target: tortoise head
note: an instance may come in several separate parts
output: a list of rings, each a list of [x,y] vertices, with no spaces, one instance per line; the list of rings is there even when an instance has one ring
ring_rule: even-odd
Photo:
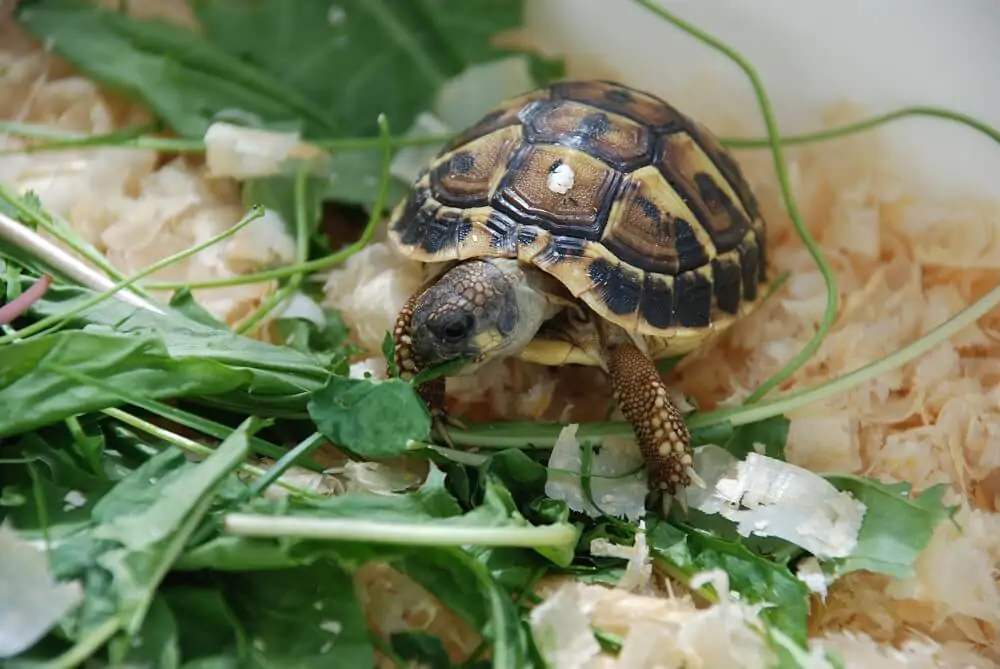
[[[426,368],[457,360],[468,361],[463,372],[468,373],[493,359],[514,354],[531,340],[552,310],[547,296],[531,278],[530,272],[515,260],[490,258],[465,261],[446,271],[423,294],[416,305],[410,320],[410,347],[421,366]]]

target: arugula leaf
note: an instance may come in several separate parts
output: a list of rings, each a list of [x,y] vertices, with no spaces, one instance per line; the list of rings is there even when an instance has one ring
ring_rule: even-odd
[[[533,665],[528,663],[529,641],[527,633],[521,623],[517,608],[509,595],[483,564],[461,549],[432,549],[409,553],[404,559],[393,562],[395,566],[429,590],[451,609],[482,632],[485,638],[491,642],[492,666],[496,669],[522,669]]]
[[[421,664],[422,666],[439,667],[451,666],[452,662],[445,649],[441,640],[436,637],[420,632],[408,632],[393,633],[390,637],[390,642],[393,650],[402,659]]]
[[[409,442],[427,440],[431,427],[430,416],[424,404],[411,385],[398,379],[389,379],[379,382],[363,379],[354,379],[332,376],[324,387],[313,393],[308,404],[308,411],[320,432],[338,446],[342,446],[363,457],[384,458],[406,453]]]
[[[231,574],[224,579],[226,598],[250,638],[249,653],[252,666],[281,668],[290,666],[321,669],[332,666],[369,667],[374,664],[374,652],[363,613],[354,593],[354,584],[350,574],[330,560],[322,560],[311,565],[288,570]]]
[[[116,485],[93,509],[91,527],[56,545],[51,553],[53,574],[60,580],[79,579],[84,583],[86,599],[70,626],[75,644],[66,654],[93,653],[119,630],[135,635],[142,629],[161,582],[210,507],[219,484],[243,461],[248,451],[248,432],[256,428],[253,420],[248,420],[200,464],[189,462],[181,451],[171,448],[158,453]],[[113,643],[109,649],[117,654],[125,651]]]
[[[216,114],[224,110],[237,108],[274,125],[288,126],[302,120],[308,133],[331,135],[340,131],[335,116],[287,85],[281,72],[271,73],[249,65],[187,29],[158,20],[137,20],[117,11],[107,10],[80,0],[26,0],[16,5],[15,16],[20,25],[39,40],[52,44],[55,51],[83,73],[110,88],[142,101],[179,134],[191,137],[202,137]],[[272,25],[252,35],[254,40],[274,32]]]
[[[66,323],[67,327],[84,328],[92,332],[111,331],[135,336],[153,334],[160,335],[171,356],[203,358],[217,361],[235,369],[243,369],[254,373],[256,384],[260,390],[286,373],[299,378],[284,379],[298,386],[298,390],[312,390],[327,379],[328,373],[306,356],[296,351],[237,334],[227,327],[206,323],[204,317],[192,319],[184,311],[168,310],[162,314],[138,308],[111,297],[75,316]],[[96,295],[88,289],[54,284],[43,298],[32,307],[32,315],[43,317],[57,315]]]
[[[331,373],[311,357],[289,348],[271,345],[186,316],[183,312],[170,310],[162,316],[110,298],[71,319],[66,326],[86,329],[45,334],[0,348],[0,400],[8,410],[0,418],[0,436],[22,432],[74,415],[121,404],[119,393],[84,384],[53,371],[56,366],[126,389],[137,398],[197,397],[203,403],[270,416],[305,416],[309,393],[321,387]],[[87,289],[56,285],[31,310],[32,316],[53,316],[94,295]]]
[[[759,443],[765,446],[764,454],[771,458],[785,460],[785,450],[790,422],[785,416],[780,415],[760,421],[739,426],[735,428],[731,436],[723,447],[736,457],[742,459],[748,454],[755,451],[755,444]]]
[[[130,394],[147,398],[166,398],[198,393],[221,394],[252,385],[253,374],[245,370],[235,370],[210,360],[172,358],[160,338],[153,335],[138,336],[72,331],[46,335],[0,347],[0,405],[6,409],[0,419],[0,437],[38,428],[77,414],[121,404],[117,396],[53,372],[55,366],[67,368],[129,390]]]
[[[522,26],[524,0],[425,0],[417,4],[404,0],[300,0],[293,5],[281,0],[258,0],[251,5],[239,0],[192,0],[192,5],[211,42],[264,73],[280,79],[322,109],[335,110],[341,134],[368,135],[377,133],[377,115],[385,113],[392,127],[408,128],[419,111],[428,107],[440,85],[470,64],[496,59],[509,53],[493,46],[493,36]],[[266,48],[262,48],[260,35],[268,35]]]
[[[243,658],[249,655],[247,634],[240,621],[232,609],[221,587],[215,587],[214,581],[204,586],[175,581],[161,591],[163,598],[175,615],[181,654],[186,660],[184,668],[192,666],[191,657],[207,662],[217,657],[224,667],[238,668],[236,658]]]
[[[698,572],[718,568],[729,574],[730,586],[748,602],[773,604],[762,612],[762,618],[784,632],[798,643],[805,645],[809,610],[807,587],[785,566],[768,561],[754,554],[738,541],[727,541],[690,527],[678,528],[661,521],[650,527],[647,534],[652,556],[670,565],[670,570],[679,571],[689,577]]]
[[[941,501],[948,485],[941,484],[928,488],[911,499],[911,486],[906,483],[888,484],[861,477],[837,474],[823,477],[840,490],[849,492],[867,506],[858,537],[858,545],[849,557],[829,561],[829,565],[836,577],[860,569],[889,575],[901,579],[909,578],[914,574],[913,563],[930,541],[938,524],[952,517],[956,509],[945,507]]]
[[[297,232],[295,227],[298,216],[294,184],[297,177],[295,174],[279,174],[272,176],[249,179],[242,182],[241,201],[248,207],[259,205],[280,215],[287,231],[294,236]],[[321,217],[321,209],[320,202],[325,181],[311,175],[307,181],[305,204],[306,210],[303,214],[308,223],[307,232],[310,237],[318,230]],[[377,157],[377,153],[369,152]]]
[[[346,376],[350,369],[350,357],[363,351],[349,340],[349,330],[338,311],[324,308],[324,323],[321,327],[309,319],[280,317],[271,322],[284,345],[308,356],[335,375]]]
[[[329,171],[321,191],[316,194],[326,201],[334,201],[345,204],[361,205],[370,210],[378,198],[379,188],[379,177],[382,161],[380,152],[368,150],[334,150],[329,163]],[[394,175],[390,175],[385,201],[388,209],[405,197],[410,184]]]
[[[193,295],[189,289],[184,288],[175,292],[169,302],[170,308],[192,320],[214,329],[224,330],[229,328],[211,314],[194,299]]]
[[[116,637],[109,645],[109,654],[119,666],[148,667],[159,669],[179,669],[181,662],[178,634],[177,618],[170,608],[162,594],[157,594],[153,599],[141,627],[133,638],[122,636]]]
[[[395,352],[395,341],[391,331],[387,331],[383,339],[381,349],[383,356],[387,362],[387,375],[391,378],[398,378],[400,371],[396,363]]]

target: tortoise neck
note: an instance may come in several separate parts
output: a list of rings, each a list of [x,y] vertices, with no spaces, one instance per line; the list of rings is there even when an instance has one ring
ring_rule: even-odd
[[[507,280],[511,288],[509,295],[516,307],[517,323],[508,343],[503,352],[506,356],[516,354],[534,338],[544,323],[562,310],[563,306],[553,299],[554,278],[539,269],[524,264],[515,259],[495,258],[487,261],[501,271]]]

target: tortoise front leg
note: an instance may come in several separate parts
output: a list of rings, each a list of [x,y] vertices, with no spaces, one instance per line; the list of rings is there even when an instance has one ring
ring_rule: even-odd
[[[412,351],[410,331],[412,315],[421,293],[417,293],[410,297],[399,312],[393,331],[394,349],[394,359],[400,378],[407,381],[411,380],[424,368]],[[457,425],[457,421],[447,415],[445,404],[446,381],[444,377],[437,377],[421,384],[416,390],[427,406],[436,430],[449,445],[453,445],[445,427],[448,423]]]
[[[652,489],[673,497],[679,492],[678,499],[682,504],[686,504],[682,489],[693,483],[704,485],[693,468],[693,463],[690,434],[681,412],[670,398],[652,360],[629,341],[610,347],[605,356],[615,398],[627,420],[631,423],[648,470],[648,480]]]

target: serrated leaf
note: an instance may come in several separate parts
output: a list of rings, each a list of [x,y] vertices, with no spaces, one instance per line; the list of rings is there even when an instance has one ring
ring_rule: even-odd
[[[286,82],[284,77],[249,65],[191,31],[160,20],[136,20],[123,13],[76,0],[27,0],[16,5],[16,20],[40,41],[51,43],[55,51],[82,72],[115,90],[142,101],[182,136],[201,137],[219,112],[236,108],[263,121],[286,125],[301,119],[312,134],[329,134],[337,132],[338,126],[333,114],[304,97]],[[272,25],[249,36],[255,41],[274,30]]]
[[[393,128],[408,128],[420,110],[428,107],[438,88],[468,65],[493,59],[506,53],[493,45],[494,35],[521,27],[524,0],[424,0],[416,4],[407,0],[299,0],[293,4],[282,0],[258,0],[249,7],[242,0],[195,0],[191,3],[213,44],[264,73],[278,79],[321,108],[334,112],[342,135],[375,135],[378,115],[384,112]],[[267,35],[267,48],[262,48],[261,35]]]
[[[734,429],[732,435],[723,446],[727,450],[737,458],[745,458],[748,453],[755,452],[757,444],[765,446],[763,454],[775,459],[784,460],[790,422],[784,415],[778,415],[764,420],[739,426]]]
[[[913,563],[930,541],[939,523],[953,516],[954,510],[944,506],[941,500],[948,487],[944,484],[934,486],[911,498],[911,488],[907,483],[888,484],[865,478],[849,475],[826,475],[826,479],[840,490],[849,492],[867,507],[859,534],[857,546],[850,556],[832,561],[832,570],[837,577],[853,571],[864,570],[885,574],[901,579],[909,578],[914,574]]]
[[[652,555],[667,562],[687,575],[718,568],[728,573],[731,588],[739,593],[746,602],[774,604],[761,613],[762,618],[782,631],[798,643],[805,645],[809,610],[806,586],[785,567],[757,556],[738,541],[727,541],[693,528],[678,528],[664,522],[658,522],[648,530],[648,539]]]
[[[431,418],[424,404],[411,385],[398,379],[389,379],[379,382],[363,379],[353,379],[333,376],[325,386],[313,393],[308,404],[308,411],[318,430],[335,444],[349,449],[360,456],[374,458],[387,458],[405,453],[410,442],[426,440],[430,432]]]

